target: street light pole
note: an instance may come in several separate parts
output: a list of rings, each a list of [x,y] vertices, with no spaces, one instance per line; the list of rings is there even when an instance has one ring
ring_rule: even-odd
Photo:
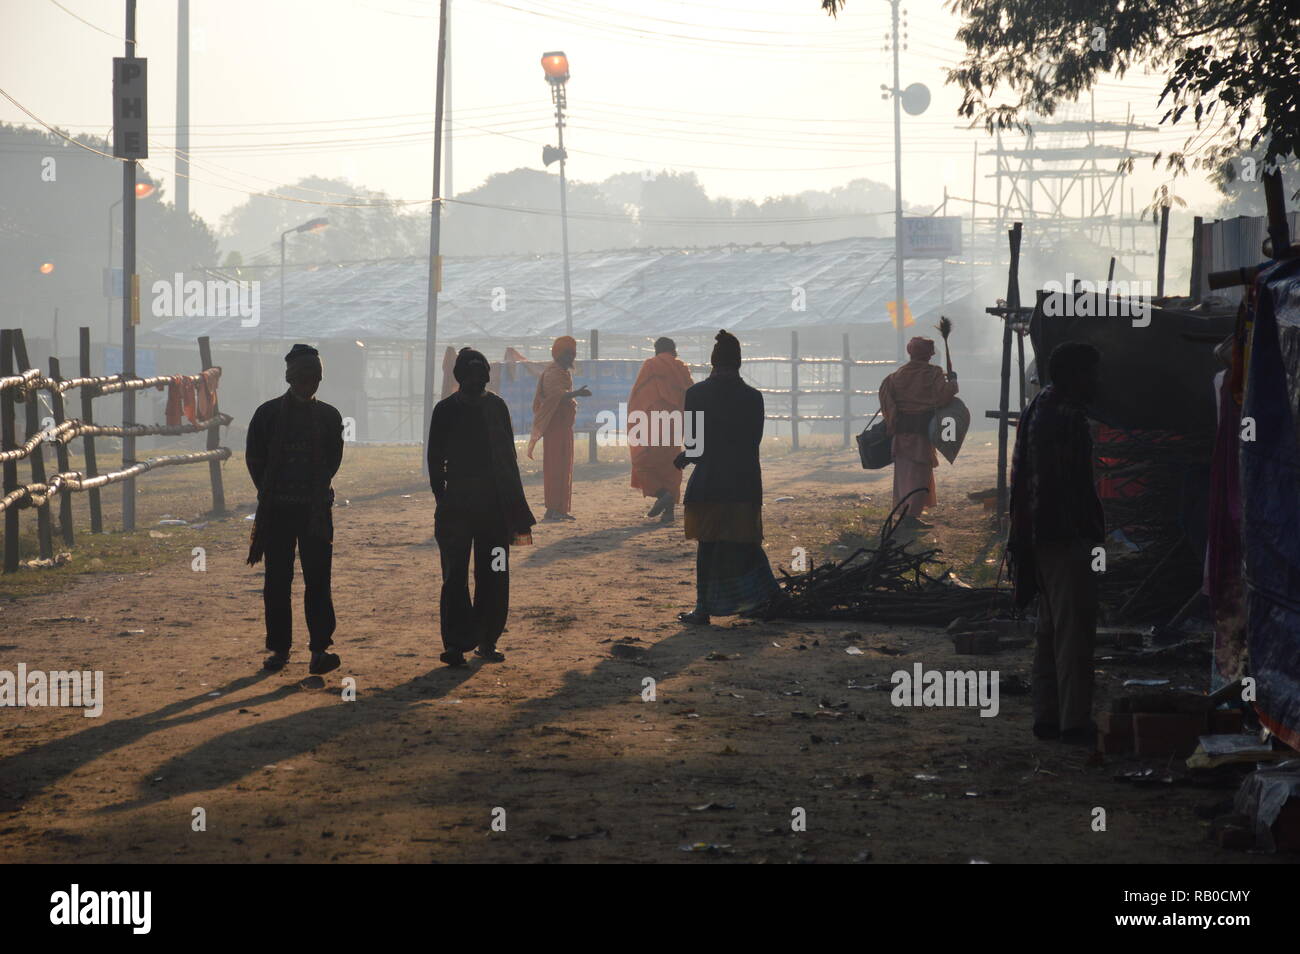
[[[439,0],[439,29],[436,66],[433,177],[431,211],[425,345],[425,365],[422,427],[423,435],[422,471],[427,477],[428,425],[432,418],[436,369],[436,348],[438,297],[440,289],[440,219],[445,197],[442,193],[441,170],[442,157],[444,113],[446,102],[446,48],[448,37],[448,0]]]
[[[293,229],[282,232],[280,239],[280,265],[279,298],[279,337],[282,348],[284,339],[285,315],[285,292],[286,262],[286,237]]]
[[[125,380],[136,375],[135,332],[133,317],[136,259],[136,189],[137,161],[127,158],[123,163],[123,247],[123,306],[122,375]],[[129,429],[135,424],[135,390],[123,389],[123,413],[122,464],[124,470],[135,465],[135,438]],[[122,518],[124,531],[131,532],[135,530],[135,479],[128,476],[123,482]],[[136,0],[126,0],[125,57],[135,57],[136,13]]]
[[[288,234],[320,231],[329,225],[329,219],[322,217],[317,217],[281,233],[280,242],[280,295],[279,336],[282,346],[285,338],[285,287],[286,265],[286,239]]]
[[[563,130],[563,110],[566,104],[563,86],[552,87],[557,92],[556,111],[558,146],[561,151],[560,166],[560,196],[562,235],[562,249],[564,278],[565,334],[571,336],[573,332],[571,297],[571,286],[567,221],[567,194],[566,161],[564,155]]]
[[[889,0],[891,6],[893,62],[893,85],[892,89],[894,136],[895,188],[895,299],[897,359],[903,361],[905,354],[905,312],[903,250],[903,220],[901,162],[901,98],[899,54],[900,48],[899,23],[899,0]]]
[[[555,113],[559,148],[552,154],[547,148],[543,151],[544,164],[549,164],[551,155],[560,160],[560,195],[565,315],[565,334],[571,336],[573,331],[570,272],[567,226],[567,201],[566,154],[563,141],[564,111],[567,105],[566,88],[569,72],[567,57],[560,50],[543,54],[542,63],[546,78],[551,87],[552,99],[556,109]]]

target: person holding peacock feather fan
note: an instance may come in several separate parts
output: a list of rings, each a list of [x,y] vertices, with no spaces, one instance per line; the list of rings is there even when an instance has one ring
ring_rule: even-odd
[[[912,496],[903,512],[902,526],[914,529],[929,529],[931,525],[919,520],[925,508],[937,503],[934,472],[939,462],[929,431],[934,412],[948,404],[958,393],[957,377],[948,360],[948,372],[930,363],[936,349],[932,339],[918,336],[911,339],[907,345],[909,360],[885,378],[879,390],[882,413],[892,442],[894,465],[893,493],[895,506],[916,489],[924,489],[925,493]],[[946,343],[952,326],[945,316],[938,327]]]

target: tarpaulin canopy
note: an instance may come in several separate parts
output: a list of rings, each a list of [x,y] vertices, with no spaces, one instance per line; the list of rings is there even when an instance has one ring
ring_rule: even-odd
[[[817,326],[885,324],[889,319],[886,303],[894,300],[893,239],[859,238],[800,246],[723,247],[702,249],[638,249],[578,254],[570,257],[574,329],[633,335],[654,327],[656,334],[702,332],[724,327],[739,334]],[[426,260],[290,268],[285,276],[283,337],[292,340],[422,341],[425,334],[428,273]],[[439,340],[523,339],[564,333],[563,271],[560,256],[444,259],[438,319]],[[263,275],[257,323],[241,317],[188,316],[164,320],[155,330],[163,336],[187,339],[206,334],[216,341],[254,341],[281,338],[279,270],[240,273]],[[970,292],[971,270],[931,259],[905,260],[906,295],[917,322],[937,313],[943,300],[950,302]],[[213,279],[212,272],[187,274],[186,278]]]

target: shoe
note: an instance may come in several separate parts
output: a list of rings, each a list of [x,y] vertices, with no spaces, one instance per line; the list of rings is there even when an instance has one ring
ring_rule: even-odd
[[[501,662],[505,660],[505,655],[497,650],[493,647],[479,647],[474,650],[474,654],[478,657],[486,661],[493,662]]]
[[[655,503],[647,514],[647,518],[652,518],[657,516],[664,511],[665,507],[672,507],[672,497],[666,490],[658,493],[657,498]]]
[[[312,653],[308,672],[313,675],[323,675],[340,667],[341,661],[337,654],[325,652]]]
[[[1046,740],[1054,740],[1059,738],[1061,734],[1058,726],[1054,724],[1034,722],[1032,729],[1033,733],[1036,738]]]
[[[711,622],[710,615],[694,611],[676,614],[678,621],[689,624],[700,625],[707,625]]]
[[[462,652],[456,651],[445,651],[439,655],[440,661],[450,667],[462,667],[467,665],[465,658]]]
[[[923,521],[913,515],[908,515],[900,522],[900,526],[906,529],[928,530],[933,528],[934,525]]]
[[[285,652],[276,652],[266,658],[263,664],[263,669],[267,671],[277,672],[282,670],[287,663],[289,654],[286,650]]]
[[[1088,726],[1064,730],[1060,734],[1060,741],[1065,744],[1075,746],[1095,747],[1097,743],[1098,730],[1095,724],[1089,722]]]
[[[670,504],[663,512],[658,522],[661,525],[668,525],[675,522],[675,510],[674,506]]]
[[[558,513],[556,519],[572,521],[576,521],[576,517],[571,514],[567,513]]]

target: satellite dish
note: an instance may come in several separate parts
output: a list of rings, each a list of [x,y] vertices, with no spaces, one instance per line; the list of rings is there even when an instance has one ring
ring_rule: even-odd
[[[927,110],[931,100],[930,92],[924,84],[914,83],[905,88],[901,95],[901,103],[904,110],[910,115],[920,115]]]

